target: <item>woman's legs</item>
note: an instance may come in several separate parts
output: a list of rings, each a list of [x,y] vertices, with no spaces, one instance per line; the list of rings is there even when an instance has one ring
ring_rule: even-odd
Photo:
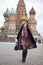
[[[25,62],[26,60],[27,53],[27,49],[24,50],[23,48],[22,57],[22,62]]]

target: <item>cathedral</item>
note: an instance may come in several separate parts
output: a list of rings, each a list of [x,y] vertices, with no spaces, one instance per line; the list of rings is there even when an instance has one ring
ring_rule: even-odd
[[[16,12],[15,11],[13,8],[9,11],[8,7],[5,12],[4,11],[3,15],[5,19],[4,24],[1,29],[1,30],[6,31],[6,36],[7,38],[5,39],[14,41],[17,35],[20,28],[22,24],[22,23],[27,22],[28,22],[29,29],[30,29],[35,40],[39,40],[40,38],[40,36],[36,29],[37,23],[36,19],[35,18],[36,11],[35,11],[33,7],[32,8],[29,12],[30,18],[29,16],[29,20],[27,14],[24,0],[19,0],[19,3],[18,1]]]

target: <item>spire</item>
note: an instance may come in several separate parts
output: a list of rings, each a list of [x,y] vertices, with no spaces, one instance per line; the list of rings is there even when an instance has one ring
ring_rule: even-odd
[[[19,1],[23,1],[25,0],[21,0]]]
[[[19,0],[17,7],[17,14],[26,14],[26,10],[24,0]]]
[[[18,5],[19,6],[25,6],[24,0],[19,0]]]
[[[19,0],[19,2],[24,2],[24,0]]]

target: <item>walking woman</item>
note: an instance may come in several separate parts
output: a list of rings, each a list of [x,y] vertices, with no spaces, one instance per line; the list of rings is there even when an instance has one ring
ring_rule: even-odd
[[[21,28],[19,32],[18,33],[17,37],[18,43],[19,44],[15,46],[15,50],[22,50],[22,62],[25,62],[26,61],[26,57],[28,52],[28,49],[37,48],[36,43],[36,42],[33,37],[29,28],[28,29],[28,24],[24,23]]]

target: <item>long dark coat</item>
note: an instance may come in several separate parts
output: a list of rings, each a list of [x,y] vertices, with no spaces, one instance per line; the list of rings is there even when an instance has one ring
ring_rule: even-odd
[[[28,30],[28,25],[27,27],[28,34],[30,37],[30,41],[31,43],[28,47],[28,49],[37,48],[36,42],[33,37],[31,32],[29,28]],[[18,33],[17,38],[18,41],[17,44],[14,49],[17,50],[23,50],[23,46],[21,44],[21,31],[22,33],[23,25]]]

